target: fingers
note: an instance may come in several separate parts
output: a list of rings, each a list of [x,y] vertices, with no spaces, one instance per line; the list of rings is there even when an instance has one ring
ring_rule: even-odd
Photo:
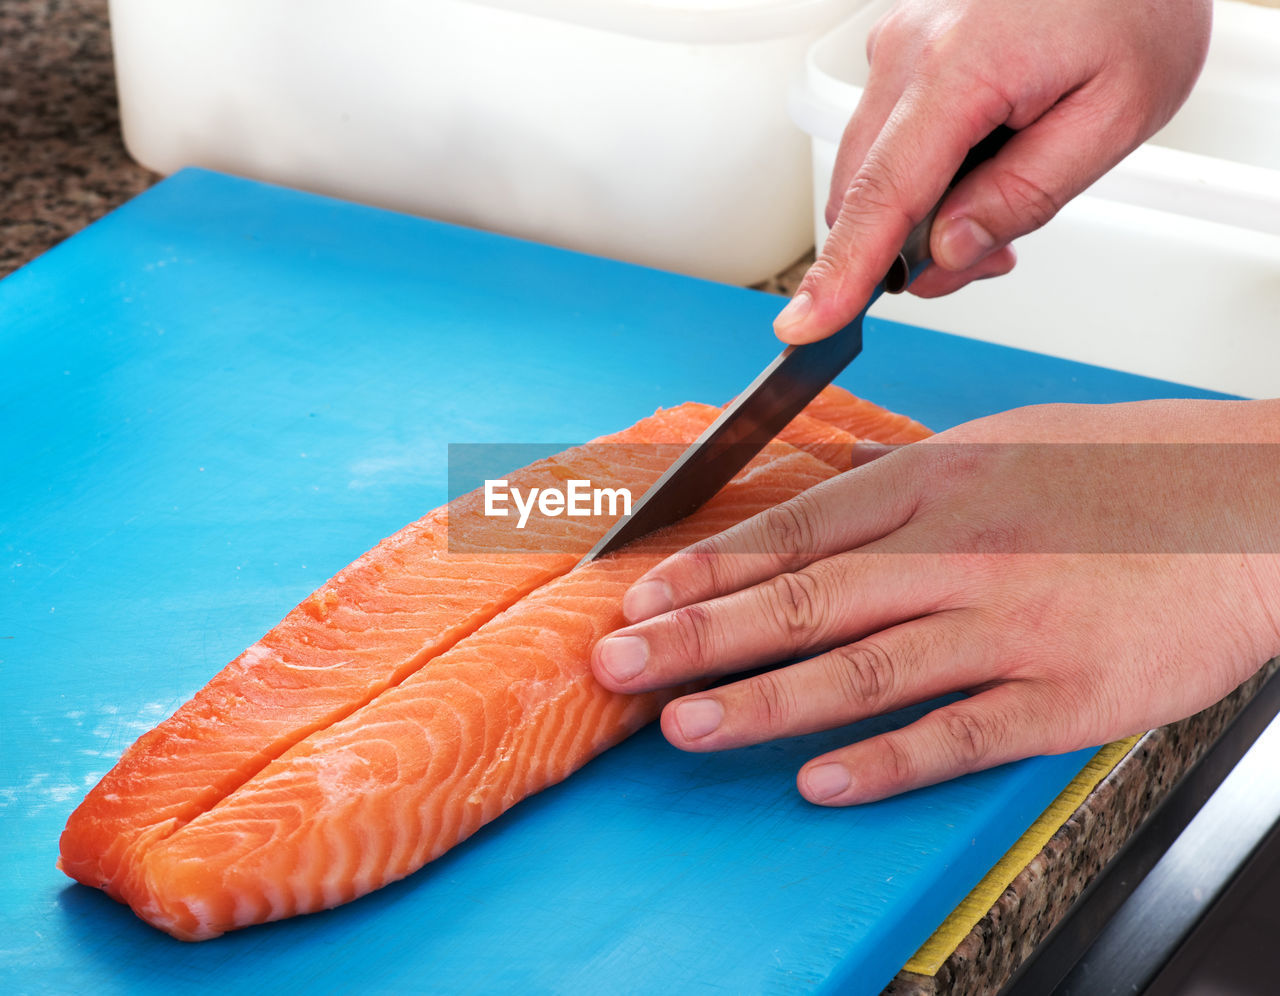
[[[1059,210],[1138,144],[1142,135],[1137,123],[1119,112],[1124,100],[1112,97],[1104,84],[1092,83],[1063,98],[1036,121],[1017,133],[993,160],[978,167],[949,194],[940,209],[931,234],[931,254],[937,266],[958,275],[973,270],[1008,243],[1045,225]],[[993,275],[984,270],[975,275]]]
[[[1046,696],[1030,682],[1009,682],[933,710],[910,725],[822,755],[804,765],[796,778],[800,793],[811,802],[831,806],[866,803],[1030,756],[1087,746],[1064,743],[1062,718],[1071,710],[1054,708]]]
[[[775,333],[786,342],[800,343],[818,340],[840,329],[857,315],[889,268],[912,228],[925,216],[941,196],[970,149],[1008,116],[1008,105],[992,91],[967,92],[962,98],[934,87],[924,98],[908,87],[852,173],[841,196],[840,207],[823,250],[802,281],[790,303],[775,319]],[[854,158],[856,141],[846,138],[846,163]]]
[[[935,263],[929,266],[910,286],[910,293],[923,298],[933,298],[949,294],[974,281],[1005,275],[1012,270],[1016,263],[1016,253],[1012,246],[1005,246],[982,259],[974,266],[958,271],[950,271]]]
[[[911,70],[908,60],[887,57],[878,59],[874,57],[873,33],[868,40],[868,59],[873,68],[866,87],[843,131],[832,173],[825,218],[829,228],[835,225],[845,193],[854,175],[900,99]]]
[[[790,572],[830,555],[860,547],[895,530],[910,518],[915,508],[919,476],[895,466],[911,456],[905,449],[832,479],[715,536],[694,544],[670,557],[642,576],[623,598],[623,615],[632,623],[684,606],[733,592],[785,572]]]
[[[950,606],[953,593],[964,591],[961,559],[896,553],[856,552],[822,560],[798,572],[781,574],[762,584],[723,597],[694,604],[620,630],[598,642],[592,654],[592,666],[599,681],[612,690],[632,692],[672,686],[689,680],[715,677],[781,661],[839,645],[900,622]]]
[[[968,117],[941,104],[920,109],[905,96],[885,121],[877,139],[867,147],[866,137],[881,109],[873,105],[865,115],[855,114],[843,140],[827,214],[833,229],[824,250],[774,324],[778,336],[788,342],[809,342],[838,330],[854,318],[888,268],[912,227],[939,197],[970,147],[983,137],[992,117]],[[1137,145],[1143,136],[1138,122],[1122,113],[1123,100],[1096,81],[1068,95],[1014,136],[992,160],[978,167],[945,197],[932,228],[929,247],[935,264],[911,288],[920,297],[938,297],[972,282],[1010,272],[1016,259],[1008,243],[1045,225],[1064,206]],[[931,152],[920,129],[938,130],[937,152]],[[1000,104],[993,100],[986,113],[998,117]],[[940,114],[951,121],[949,132],[944,132]],[[912,163],[908,173],[899,163]]]
[[[997,125],[1006,123],[1021,132],[986,166],[978,169],[947,196],[931,232],[931,253],[939,268],[953,277],[930,276],[919,289],[922,296],[938,296],[976,279],[1007,273],[1014,259],[1004,251],[1011,241],[1044,225],[1061,207],[1132,150],[1168,115],[1154,112],[1168,103],[1136,85],[1133,77],[1147,64],[1120,57],[1105,45],[1105,26],[1084,15],[1064,22],[1077,44],[1055,49],[1013,21],[953,18],[923,6],[882,20],[868,41],[871,70],[865,92],[840,141],[826,213],[831,230],[827,243],[790,302],[775,319],[775,333],[786,342],[800,343],[822,338],[847,324],[863,307],[913,226],[936,204],[968,151]],[[1010,43],[1028,47],[1026,61],[1002,62],[991,53]]]
[[[673,701],[663,712],[662,728],[669,742],[682,749],[697,751],[721,750],[836,727],[980,683],[988,676],[989,659],[974,639],[964,640],[966,611],[930,615],[877,633],[872,637],[834,649],[811,659]]]

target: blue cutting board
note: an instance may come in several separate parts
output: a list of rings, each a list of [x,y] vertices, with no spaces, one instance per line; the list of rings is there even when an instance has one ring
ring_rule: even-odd
[[[171,993],[176,989],[350,991],[877,991],[1082,765],[1090,752],[1027,761],[859,809],[809,807],[794,793],[794,770],[810,755],[910,718],[908,713],[820,736],[717,755],[680,754],[650,728],[560,785],[526,802],[420,873],[348,906],[190,946],[168,939],[98,892],[72,884],[53,869],[58,835],[70,810],[125,749],[326,578],[385,536],[444,500],[448,442],[578,442],[685,399],[725,401],[777,351],[769,328],[778,298],[190,169],[174,176],[0,283],[0,653],[3,687],[0,991]],[[1015,405],[1046,401],[1110,401],[1207,393],[890,323],[869,322],[865,353],[840,380],[847,388],[940,428]]]

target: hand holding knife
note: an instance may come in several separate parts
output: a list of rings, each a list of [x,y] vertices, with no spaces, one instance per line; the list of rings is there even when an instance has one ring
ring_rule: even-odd
[[[620,520],[581,561],[582,565],[693,513],[718,492],[860,353],[862,346],[862,324],[867,310],[885,291],[901,294],[930,263],[930,231],[943,196],[909,234],[900,252],[862,311],[839,332],[816,342],[786,347],[748,386],[640,499],[630,515]],[[1000,125],[971,150],[948,186],[948,191],[982,162],[992,158],[1014,132]]]

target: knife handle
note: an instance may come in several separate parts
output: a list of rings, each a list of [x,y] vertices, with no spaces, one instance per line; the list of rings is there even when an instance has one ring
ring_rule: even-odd
[[[926,216],[908,235],[898,256],[886,274],[883,283],[885,291],[894,294],[902,293],[910,284],[931,262],[930,245],[931,230],[938,210],[946,196],[961,180],[980,164],[994,157],[1015,132],[1005,125],[1000,125],[971,149],[950,182],[943,195]]]

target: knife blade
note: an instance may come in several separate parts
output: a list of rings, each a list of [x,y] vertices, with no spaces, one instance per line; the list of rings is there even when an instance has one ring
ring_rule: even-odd
[[[932,224],[946,192],[911,232],[885,278],[878,284],[861,312],[839,332],[816,342],[785,347],[637,502],[631,513],[618,521],[578,564],[584,564],[691,514],[708,501],[804,409],[861,352],[863,321],[867,311],[884,292],[901,293],[930,263],[929,241]],[[1001,125],[971,150],[947,187],[947,193],[980,163],[994,156],[1014,132]]]

